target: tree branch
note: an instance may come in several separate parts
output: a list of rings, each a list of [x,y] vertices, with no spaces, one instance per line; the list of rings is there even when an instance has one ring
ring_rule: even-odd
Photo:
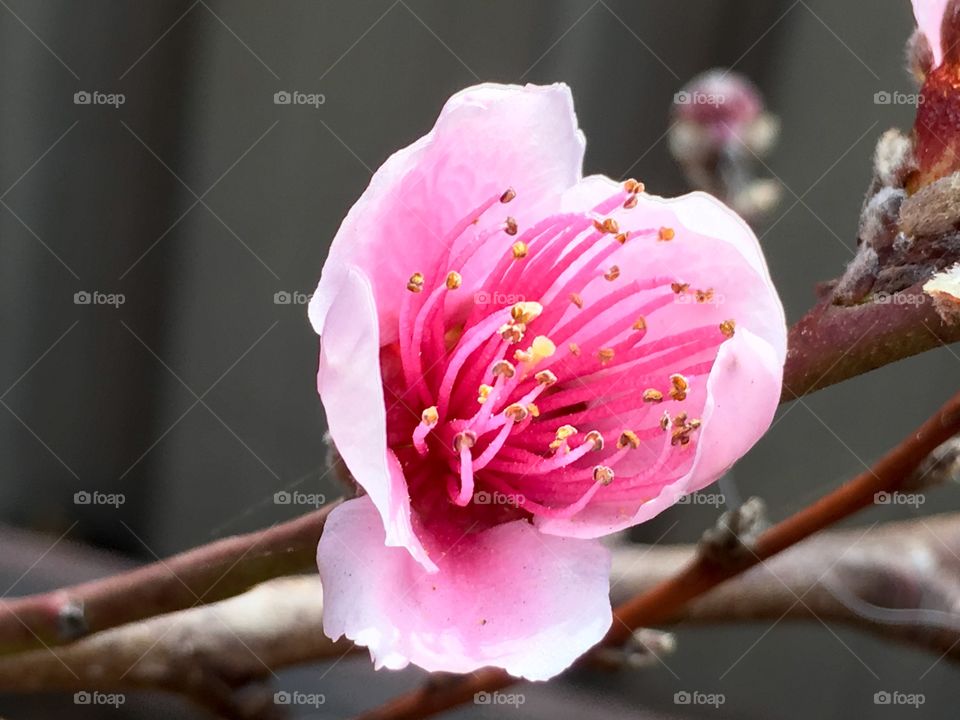
[[[264,530],[224,539],[131,571],[38,595],[0,601],[0,654],[45,646],[57,646],[84,636],[149,617],[218,601],[237,594],[267,579],[300,572],[314,567],[316,548],[327,516],[337,503]]]
[[[631,637],[633,630],[675,620],[687,603],[733,577],[872,503],[876,494],[883,491],[892,492],[911,479],[915,471],[933,451],[960,431],[960,394],[956,394],[935,414],[869,470],[761,534],[747,552],[741,555],[739,563],[719,564],[700,554],[681,571],[658,583],[617,607],[614,612],[615,620],[600,647],[619,647]],[[416,720],[431,716],[469,700],[476,692],[501,690],[517,681],[500,669],[487,669],[464,677],[458,682],[422,688],[412,693],[398,697],[389,703],[362,716],[363,720]]]

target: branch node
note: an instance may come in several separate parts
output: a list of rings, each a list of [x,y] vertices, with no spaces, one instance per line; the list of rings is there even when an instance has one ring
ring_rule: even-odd
[[[766,514],[766,505],[760,497],[751,497],[737,508],[725,512],[719,517],[715,526],[705,530],[697,547],[701,557],[713,564],[723,567],[737,566],[748,560],[754,554],[753,547],[758,536],[768,525]]]

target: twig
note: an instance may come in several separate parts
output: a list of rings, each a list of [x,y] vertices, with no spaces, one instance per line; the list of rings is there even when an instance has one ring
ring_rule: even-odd
[[[224,539],[124,573],[42,594],[0,601],[0,654],[45,646],[57,646],[87,635],[157,615],[217,601],[238,594],[267,579],[300,572],[314,566],[316,549],[327,515],[336,504],[332,503],[316,511],[260,531]]]
[[[871,469],[761,534],[740,564],[716,564],[700,554],[681,571],[617,607],[611,628],[601,645],[608,647],[621,646],[636,629],[674,620],[686,604],[727,580],[872,503],[876,494],[883,491],[892,492],[912,478],[913,473],[931,452],[960,431],[960,394],[956,394],[933,416],[884,457]],[[455,706],[472,698],[476,692],[499,690],[517,681],[502,670],[486,669],[465,677],[460,682],[437,689],[422,689],[400,697],[362,716],[362,720],[419,720]]]
[[[946,344],[960,341],[960,323],[947,324],[937,312],[931,299],[922,291],[922,283],[894,295],[887,295],[883,303],[872,301],[850,306],[832,304],[829,299],[817,305],[790,329],[781,402],[785,402],[897,361]]]

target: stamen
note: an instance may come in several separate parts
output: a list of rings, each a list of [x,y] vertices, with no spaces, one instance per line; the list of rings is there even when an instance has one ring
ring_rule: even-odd
[[[501,376],[507,379],[514,377],[516,370],[513,364],[506,360],[500,360],[493,364],[491,371],[496,378]]]
[[[607,348],[602,348],[598,351],[597,356],[602,364],[606,364],[610,362],[614,358],[615,352],[612,348],[606,347]]]
[[[511,317],[516,322],[527,324],[531,322],[541,315],[543,311],[543,307],[539,302],[518,302],[511,307]]]
[[[617,448],[622,449],[628,447],[632,449],[638,449],[640,445],[640,440],[636,433],[631,430],[625,430],[620,435],[617,442]]]
[[[610,485],[614,479],[614,473],[613,469],[607,466],[599,465],[593,469],[593,477],[596,482],[604,486]]]
[[[417,293],[423,292],[424,284],[424,275],[419,272],[414,272],[411,276],[407,284],[407,289],[412,292]]]
[[[689,283],[673,282],[671,285],[671,289],[674,293],[679,295],[685,292],[689,287]]]
[[[593,430],[588,433],[585,437],[585,442],[593,445],[592,449],[595,451],[599,451],[603,449],[604,445],[604,439],[602,435],[599,431]]]
[[[504,411],[504,415],[506,418],[514,423],[518,423],[526,419],[531,414],[527,408],[517,402],[508,406]]]
[[[508,216],[505,220],[504,225],[504,232],[508,235],[513,236],[517,234],[518,230],[517,222],[512,216]]]
[[[609,281],[613,281],[620,277],[620,269],[618,265],[613,265],[603,276],[605,280]]]
[[[578,433],[578,430],[574,427],[570,425],[562,425],[557,430],[555,434],[555,439],[549,444],[549,448],[555,451],[566,445],[566,442],[569,438]]]
[[[569,297],[571,302],[579,309],[582,309],[584,304],[582,297],[577,293],[571,293]]]
[[[541,385],[549,387],[557,382],[557,377],[550,369],[540,371],[535,374],[535,381]]]
[[[528,253],[528,247],[526,243],[521,241],[518,241],[513,244],[511,249],[514,259],[518,260],[522,259],[526,257]]]
[[[516,196],[516,192],[512,187],[508,187],[506,191],[501,195],[499,201],[504,204],[508,203],[513,200]]]
[[[453,439],[453,448],[455,452],[460,453],[464,449],[468,450],[474,447],[477,440],[477,436],[475,432],[468,430],[457,432]]]
[[[729,319],[720,323],[719,328],[724,337],[728,338],[732,338],[735,333],[735,329],[736,325],[734,319]]]
[[[670,394],[671,398],[677,401],[681,401],[686,399],[689,386],[687,379],[682,374],[674,374],[669,377],[672,387]]]
[[[673,228],[667,227],[661,227],[658,232],[658,239],[661,241],[669,241],[673,240],[675,236],[675,232]]]
[[[663,393],[653,388],[651,388],[644,390],[642,397],[643,401],[649,403],[659,403],[663,401]]]
[[[638,199],[636,195],[632,195],[625,200],[622,206],[625,209],[632,209],[638,205]]]
[[[481,384],[478,389],[478,393],[477,402],[480,404],[484,404],[487,400],[490,394],[493,389],[491,385],[485,384]]]
[[[446,277],[445,285],[450,290],[454,290],[460,288],[462,284],[462,276],[457,271],[450,271]]]

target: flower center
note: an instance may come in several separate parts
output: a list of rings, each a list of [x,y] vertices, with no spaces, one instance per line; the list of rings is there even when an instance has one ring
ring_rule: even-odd
[[[610,259],[624,243],[642,240],[669,242],[676,236],[672,227],[623,232],[608,212],[636,207],[643,185],[632,180],[590,212],[554,214],[522,230],[512,217],[486,231],[475,228],[481,216],[516,196],[512,190],[488,199],[452,227],[444,241],[447,252],[434,267],[412,271],[400,313],[399,347],[384,349],[384,385],[398,401],[388,413],[389,442],[403,465],[414,507],[437,503],[469,510],[491,523],[519,516],[570,517],[596,498],[611,502],[658,494],[658,479],[689,464],[700,423],[692,408],[702,408],[705,383],[720,344],[735,333],[732,319],[671,333],[656,325],[664,309],[680,300],[693,304],[710,302],[713,289],[694,290],[680,278],[660,276],[628,279]],[[485,279],[468,278],[468,263],[482,248],[491,242],[504,242],[503,253]],[[474,236],[453,256],[453,244],[471,228]],[[477,289],[472,296],[459,290],[467,283]]]

